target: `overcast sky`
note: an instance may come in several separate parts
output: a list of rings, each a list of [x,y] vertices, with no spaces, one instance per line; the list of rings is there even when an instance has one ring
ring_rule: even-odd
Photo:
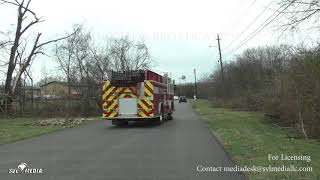
[[[216,67],[218,59],[218,54],[216,36],[218,32],[221,38],[222,54],[233,48],[234,48],[274,12],[270,9],[266,11],[235,41],[234,40],[269,4],[271,0],[222,0],[218,1],[208,0],[133,0],[92,0],[88,1],[78,0],[33,0],[31,4],[31,8],[46,21],[32,28],[34,33],[39,31],[43,32],[43,40],[47,40],[53,38],[63,35],[65,31],[70,31],[73,23],[85,23],[87,27],[94,35],[97,42],[102,43],[107,37],[122,36],[126,35],[135,40],[144,40],[148,46],[156,62],[152,69],[159,71],[171,72],[173,76],[176,80],[183,75],[186,75],[188,81],[193,81],[193,69],[196,67],[198,78],[212,71]],[[241,48],[227,56],[223,56],[224,61],[228,62],[232,60],[234,54],[240,53],[245,48],[263,45],[269,45],[279,43],[286,43],[299,42],[303,37],[298,36],[296,40],[288,39],[277,39],[279,33],[274,30],[274,22]],[[16,8],[10,5],[0,5],[0,30],[10,30],[16,22]],[[33,75],[37,81],[41,78],[43,67],[53,75],[57,65],[52,57],[38,56],[33,65],[34,72]],[[275,8],[276,4],[270,6],[270,8]],[[227,46],[233,41],[235,42],[231,46]]]

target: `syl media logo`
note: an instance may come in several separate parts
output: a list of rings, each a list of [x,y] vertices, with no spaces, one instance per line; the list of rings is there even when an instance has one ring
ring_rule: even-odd
[[[9,174],[41,174],[43,173],[43,169],[41,168],[32,168],[28,167],[28,164],[26,163],[21,163],[16,167],[18,168],[13,169],[9,169]]]

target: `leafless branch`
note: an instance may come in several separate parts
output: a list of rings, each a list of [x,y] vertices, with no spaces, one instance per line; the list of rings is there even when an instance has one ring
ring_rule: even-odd
[[[290,3],[292,4],[288,10],[284,11],[280,11],[277,13],[280,13],[284,15],[286,15],[287,22],[282,24],[280,27],[287,27],[287,26],[291,27],[291,29],[297,28],[301,24],[310,20],[314,18],[315,20],[320,14],[320,1],[318,0],[308,1],[310,0],[300,0],[302,1],[294,0],[281,0],[280,5],[285,5]],[[314,25],[314,23],[311,25],[310,23],[310,27]]]
[[[24,6],[24,0],[21,2],[20,2],[16,0],[14,1],[16,2],[13,2],[5,0],[0,0],[0,2],[3,2],[0,4],[10,4],[20,7],[25,10],[24,14],[27,12],[31,13],[35,18],[36,19],[38,19],[36,15],[36,13],[35,13],[31,10],[28,8],[31,1],[32,0],[28,0],[27,4],[28,5]]]
[[[12,43],[12,41],[2,41],[4,42],[0,42],[0,48],[2,48],[9,44],[10,43]]]
[[[308,144],[309,142],[309,140],[305,130],[304,123],[301,112],[301,108],[300,95],[298,91],[297,85],[296,87],[295,85],[296,100],[298,117],[300,122],[301,128],[302,131],[306,141],[307,141]]]
[[[67,39],[75,34],[76,33],[73,33],[64,37],[52,40],[42,43],[36,46],[36,48],[39,48],[43,46],[48,44],[57,42],[62,40]]]

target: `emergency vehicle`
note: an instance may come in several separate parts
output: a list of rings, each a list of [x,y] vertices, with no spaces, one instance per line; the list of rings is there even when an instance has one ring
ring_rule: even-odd
[[[102,86],[103,119],[112,120],[112,124],[117,125],[127,124],[128,121],[155,120],[160,123],[162,123],[166,120],[173,120],[174,102],[174,85],[172,81],[168,76],[168,74],[160,75],[150,70],[134,70],[130,71],[126,71],[118,72],[112,71],[107,80],[103,81]]]

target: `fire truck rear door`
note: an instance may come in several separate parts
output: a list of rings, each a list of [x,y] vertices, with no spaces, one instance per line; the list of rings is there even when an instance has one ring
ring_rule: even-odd
[[[119,112],[120,116],[130,116],[137,115],[137,99],[135,98],[120,98],[119,101]]]

